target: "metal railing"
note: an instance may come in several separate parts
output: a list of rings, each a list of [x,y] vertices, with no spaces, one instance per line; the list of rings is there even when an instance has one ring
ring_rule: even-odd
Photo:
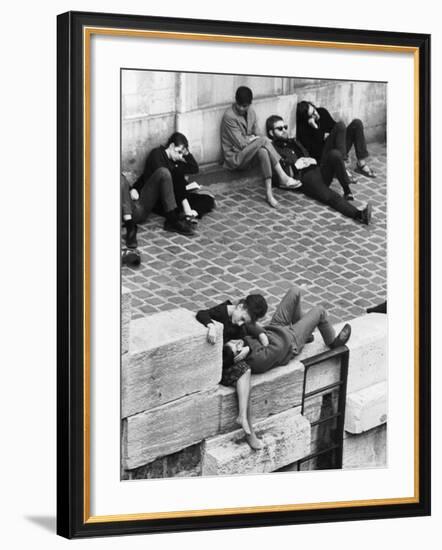
[[[336,422],[336,427],[330,430],[332,441],[330,445],[304,457],[297,462],[297,469],[300,470],[303,463],[319,457],[323,458],[328,455],[332,455],[326,467],[316,469],[323,469],[327,468],[342,469],[343,453],[343,442],[346,400],[348,372],[349,358],[349,349],[344,345],[309,358],[301,362],[305,365],[301,409],[301,414],[304,415],[306,402],[316,396],[323,394],[323,396],[330,396],[330,404],[333,409],[332,391],[337,390],[339,395],[337,405],[337,411],[312,422],[310,427],[323,426],[327,423]],[[306,393],[308,374],[312,368],[324,362],[335,358],[340,358],[339,367],[339,378],[336,382],[320,387]]]

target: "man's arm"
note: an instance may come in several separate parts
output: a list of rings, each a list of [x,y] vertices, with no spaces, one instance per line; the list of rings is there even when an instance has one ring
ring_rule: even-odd
[[[332,117],[329,112],[326,108],[321,107],[317,109],[320,116],[320,118],[319,122],[321,130],[322,130],[327,133],[330,133],[334,126],[335,126],[336,122]]]
[[[225,302],[221,304],[205,310],[199,310],[196,315],[197,320],[208,328],[207,337],[208,342],[212,344],[216,344],[216,328],[213,321],[217,321],[222,323],[223,315],[223,309],[226,305]]]
[[[184,155],[182,162],[177,163],[177,169],[182,175],[189,174],[197,174],[199,171],[199,167],[197,162],[190,152],[186,155]]]
[[[237,148],[242,150],[248,145],[249,141],[247,137],[244,133],[238,121],[233,118],[225,117],[222,123],[222,131],[223,135],[231,144]]]

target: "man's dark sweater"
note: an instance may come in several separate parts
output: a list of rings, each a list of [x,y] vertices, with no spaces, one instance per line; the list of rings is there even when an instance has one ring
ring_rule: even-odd
[[[264,346],[255,338],[248,336],[244,337],[245,345],[250,346],[250,352],[245,361],[251,368],[252,373],[257,374],[265,372],[277,366],[286,365],[293,356],[293,349],[294,339],[293,335],[288,328],[284,326],[274,325],[271,324],[264,327],[269,342],[269,346]]]

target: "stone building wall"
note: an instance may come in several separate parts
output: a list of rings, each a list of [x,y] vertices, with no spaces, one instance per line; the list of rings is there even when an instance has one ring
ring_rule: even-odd
[[[295,129],[295,113],[298,100],[307,99],[318,105],[326,105],[334,116],[348,122],[353,118],[360,118],[365,122],[368,140],[385,141],[386,111],[386,83],[349,82],[339,81],[234,75],[218,75],[153,71],[128,70],[122,72],[122,170],[139,173],[142,169],[146,155],[152,148],[164,143],[169,135],[175,131],[182,131],[189,139],[193,153],[201,166],[217,164],[221,158],[220,139],[220,122],[224,111],[233,101],[236,88],[241,85],[249,86],[254,91],[254,107],[257,112],[260,133],[264,133],[265,119],[272,114],[280,114],[285,117],[294,133]]]

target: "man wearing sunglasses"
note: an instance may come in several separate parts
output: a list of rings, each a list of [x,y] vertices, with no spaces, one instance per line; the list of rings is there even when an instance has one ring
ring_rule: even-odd
[[[231,170],[245,170],[258,163],[264,181],[267,201],[272,207],[277,207],[277,202],[273,195],[272,188],[272,174],[274,174],[280,188],[289,189],[294,189],[300,186],[300,182],[287,175],[280,163],[280,158],[268,137],[256,135],[256,125],[257,121],[256,114],[251,106],[253,99],[252,89],[241,85],[236,91],[235,102],[224,113],[221,124],[221,143],[225,167]]]
[[[372,206],[369,201],[365,208],[360,210],[336,192],[329,188],[334,176],[339,177],[332,158],[319,167],[316,160],[310,156],[305,148],[294,138],[289,138],[288,126],[280,115],[271,115],[266,122],[266,129],[268,137],[272,140],[272,144],[281,157],[280,163],[286,173],[291,177],[299,179],[303,185],[298,190],[308,196],[315,199],[348,217],[366,225],[370,224],[372,213]]]

